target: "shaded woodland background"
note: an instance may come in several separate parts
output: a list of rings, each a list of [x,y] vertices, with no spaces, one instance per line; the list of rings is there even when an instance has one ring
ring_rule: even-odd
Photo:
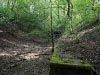
[[[49,70],[50,58],[53,64],[57,62],[58,64],[65,63],[72,65],[76,65],[74,64],[88,66],[87,63],[92,66],[92,70],[97,74],[100,75],[100,62],[99,64],[100,56],[100,0],[0,0],[0,65],[0,75],[47,75],[49,74]],[[42,70],[41,66],[42,67],[44,68]],[[79,60],[79,62],[76,61]]]

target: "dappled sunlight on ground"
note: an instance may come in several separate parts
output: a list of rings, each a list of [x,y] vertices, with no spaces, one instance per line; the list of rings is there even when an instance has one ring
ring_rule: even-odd
[[[6,36],[6,34],[4,37],[0,36],[0,75],[48,75],[49,73],[49,62],[51,55],[51,51],[52,47],[51,46],[47,46],[47,43],[42,44],[34,42],[24,41],[19,40],[13,37],[10,37],[10,34],[7,38]]]
[[[11,52],[0,52],[0,57],[6,56],[7,57],[18,57],[20,59],[32,60],[37,59],[39,58],[39,54],[37,53],[31,53],[23,54],[18,51],[13,51]]]

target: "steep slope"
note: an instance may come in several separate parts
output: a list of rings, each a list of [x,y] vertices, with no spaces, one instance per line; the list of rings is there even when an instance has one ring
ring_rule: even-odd
[[[70,55],[75,59],[78,59],[86,62],[93,66],[93,68],[92,68],[96,73],[100,75],[100,27],[98,28],[97,28],[93,26],[92,28],[83,30],[84,31],[80,31],[77,35],[81,36],[80,37],[80,39],[74,39],[70,37],[66,36],[64,36],[60,39],[59,44],[59,54],[62,59],[66,62],[69,60],[65,60],[69,57],[67,56]],[[83,61],[82,63],[84,63]]]

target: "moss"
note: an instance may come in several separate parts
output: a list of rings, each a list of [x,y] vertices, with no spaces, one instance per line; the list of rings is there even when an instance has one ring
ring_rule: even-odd
[[[59,63],[60,64],[64,62],[58,57],[55,57],[53,55],[50,62],[53,63]]]
[[[53,64],[59,64],[64,65],[68,66],[66,65],[73,66],[86,67],[91,67],[91,65],[87,63],[76,65],[75,66],[72,62],[72,59],[68,59],[68,61],[66,62],[63,61],[62,58],[57,55],[59,50],[60,49],[56,47],[54,52],[51,58],[50,63]]]
[[[55,48],[55,50],[50,61],[52,63],[60,63],[58,64],[63,63],[62,59],[57,55],[59,49],[57,48]]]

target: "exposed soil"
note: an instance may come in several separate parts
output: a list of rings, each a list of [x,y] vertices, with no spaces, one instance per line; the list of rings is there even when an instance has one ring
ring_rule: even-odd
[[[49,73],[49,62],[51,54],[51,48],[50,44],[46,43],[39,43],[35,42],[23,41],[14,37],[7,33],[0,33],[0,75],[48,75]]]
[[[0,32],[0,75],[49,75],[49,62],[51,55],[51,48],[52,48],[50,44],[46,43],[33,42],[29,41],[25,41],[21,39],[16,38],[12,35],[5,32]],[[83,31],[81,31],[77,34],[82,38],[80,39],[74,39],[65,35],[60,38],[59,43],[59,50],[60,48],[59,54],[60,54],[62,58],[66,58],[69,56],[65,56],[69,54],[71,55],[75,58],[86,61],[93,66],[93,70],[98,74],[100,75],[100,30],[96,30],[95,27],[91,28]]]
[[[60,40],[59,43],[59,47],[60,51],[59,52],[61,58],[62,56],[62,59],[66,58],[67,60],[67,57],[65,57],[69,54],[72,55],[73,58],[83,60],[88,63],[92,65],[93,66],[93,70],[98,74],[100,75],[100,29],[98,29],[98,30],[94,27],[87,29],[79,32],[78,34],[80,37],[80,39],[74,39],[67,36],[63,36]]]

